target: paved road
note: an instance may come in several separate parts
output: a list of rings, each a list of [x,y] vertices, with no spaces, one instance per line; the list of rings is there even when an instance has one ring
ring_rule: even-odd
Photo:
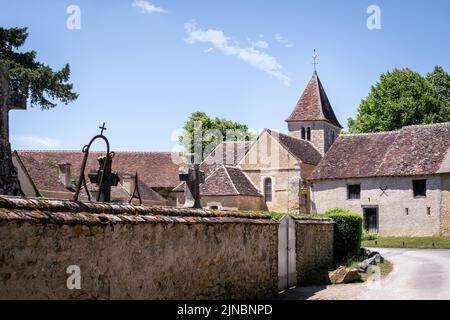
[[[302,299],[321,300],[325,299],[336,300],[348,300],[348,299],[371,300],[450,300],[450,250],[428,249],[372,249],[378,251],[387,259],[393,263],[394,269],[387,277],[380,279],[375,276],[373,280],[363,283],[317,287],[298,288],[290,291],[279,296],[275,299]]]

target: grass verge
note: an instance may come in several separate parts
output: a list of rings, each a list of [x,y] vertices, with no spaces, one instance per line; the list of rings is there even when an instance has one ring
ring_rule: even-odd
[[[450,249],[450,237],[378,237],[377,239],[371,240],[366,240],[362,242],[362,247],[399,248],[407,248],[434,249]]]

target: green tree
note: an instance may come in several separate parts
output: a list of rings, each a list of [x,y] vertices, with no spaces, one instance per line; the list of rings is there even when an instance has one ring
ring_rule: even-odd
[[[380,81],[372,87],[369,96],[361,102],[356,119],[350,118],[348,120],[349,131],[353,133],[376,132],[395,130],[408,125],[436,123],[439,122],[450,121],[450,115],[445,105],[432,84],[418,73],[406,68],[407,69],[396,69],[381,75]]]
[[[184,135],[180,136],[180,142],[185,148],[186,152],[194,153],[198,151],[195,147],[195,143],[201,143],[201,151],[203,156],[210,152],[213,147],[223,141],[244,141],[253,140],[255,137],[248,129],[246,125],[220,118],[212,118],[203,112],[193,112],[184,125],[183,128],[185,132]]]
[[[30,99],[31,106],[39,105],[42,109],[48,109],[57,106],[52,100],[59,100],[66,104],[77,99],[78,94],[73,91],[73,84],[68,83],[70,76],[70,67],[68,63],[60,71],[55,71],[49,66],[37,61],[36,60],[36,51],[18,52],[18,49],[23,46],[28,36],[27,28],[13,28],[7,29],[0,27],[0,59],[9,64],[10,68],[10,84],[11,90],[15,91],[25,96]]]
[[[428,82],[430,82],[434,87],[440,101],[441,101],[448,107],[450,107],[450,75],[440,66],[435,66],[434,70],[430,73],[428,73],[426,78]]]

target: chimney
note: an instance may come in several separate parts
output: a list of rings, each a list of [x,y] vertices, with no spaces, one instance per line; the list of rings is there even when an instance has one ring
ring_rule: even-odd
[[[63,163],[58,163],[58,172],[60,181],[64,184],[63,185],[67,188],[71,187],[71,164],[67,162],[61,162]]]
[[[132,174],[126,173],[121,176],[121,183],[122,185],[130,195],[134,192],[135,186],[135,176]]]

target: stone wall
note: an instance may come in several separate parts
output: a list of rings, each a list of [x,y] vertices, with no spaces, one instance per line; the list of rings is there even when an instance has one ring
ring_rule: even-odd
[[[328,151],[333,143],[340,133],[341,129],[333,125],[326,121],[299,121],[295,122],[288,122],[288,134],[293,137],[301,139],[301,128],[311,128],[311,141],[315,147],[319,150],[322,156]]]
[[[266,298],[277,290],[277,241],[278,224],[266,215],[224,212],[201,211],[158,207],[151,208],[127,205],[94,204],[60,200],[45,200],[0,197],[0,299],[231,299]],[[68,277],[67,268],[74,265],[79,266],[81,273],[81,290],[69,290],[66,285]]]
[[[324,265],[333,262],[333,243],[334,223],[329,219],[311,219],[299,217],[294,217],[295,224],[296,244],[296,257],[297,279],[298,284],[301,285],[303,278],[307,272]]]
[[[268,210],[273,211],[289,213],[296,213],[300,212],[299,190],[300,180],[302,174],[300,164],[292,155],[280,146],[279,142],[265,131],[240,162],[239,166],[247,175],[253,183],[260,191],[264,191],[264,180],[271,177],[272,183],[272,201],[264,204]]]
[[[441,175],[442,183],[442,188],[441,209],[441,235],[444,236],[450,236],[450,174],[443,174]]]
[[[334,208],[344,208],[356,213],[363,214],[363,206],[378,206],[379,220],[379,234],[383,236],[439,236],[441,231],[441,179],[439,175],[431,176],[371,178],[363,179],[350,179],[317,181],[313,182],[312,195],[313,207],[318,214]],[[427,196],[422,198],[413,198],[412,179],[427,179]],[[347,184],[361,184],[361,199],[347,199]],[[386,189],[383,193],[382,189]]]

